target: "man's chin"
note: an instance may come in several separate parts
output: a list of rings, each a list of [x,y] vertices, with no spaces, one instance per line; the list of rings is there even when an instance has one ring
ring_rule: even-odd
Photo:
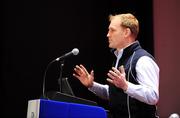
[[[109,44],[109,48],[115,48],[113,46]]]

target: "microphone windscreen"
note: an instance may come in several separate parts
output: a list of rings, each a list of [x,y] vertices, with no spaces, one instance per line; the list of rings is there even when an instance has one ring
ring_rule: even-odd
[[[79,51],[79,49],[75,48],[72,50],[73,55],[78,55]]]

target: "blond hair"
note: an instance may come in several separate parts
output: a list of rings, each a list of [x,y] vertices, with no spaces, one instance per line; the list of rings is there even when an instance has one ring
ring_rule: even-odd
[[[132,31],[131,32],[134,36],[136,38],[139,32],[139,23],[136,17],[130,13],[125,13],[127,14],[123,14],[111,15],[109,17],[109,21],[112,21],[112,19],[117,18],[119,18],[121,22],[121,26],[128,28]]]

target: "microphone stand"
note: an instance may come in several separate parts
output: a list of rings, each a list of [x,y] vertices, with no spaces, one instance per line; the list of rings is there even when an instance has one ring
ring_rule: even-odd
[[[60,88],[60,93],[62,93],[62,75],[64,63],[64,60],[61,60],[60,63],[60,72],[58,82],[60,87],[59,90]]]

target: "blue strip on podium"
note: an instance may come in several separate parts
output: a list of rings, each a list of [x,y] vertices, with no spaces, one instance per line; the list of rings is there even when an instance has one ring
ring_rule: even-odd
[[[37,116],[32,118],[107,118],[107,115],[105,110],[104,109],[104,108],[96,106],[86,105],[74,103],[62,102],[50,100],[39,99],[38,105],[35,105],[37,106],[33,108],[32,102],[31,100],[31,105],[29,102],[28,107],[28,113],[27,117],[32,117],[32,115],[33,113],[33,116]],[[37,114],[37,112],[39,112],[38,116]],[[33,109],[34,111],[31,110],[29,109]],[[37,104],[37,101],[36,102]]]

